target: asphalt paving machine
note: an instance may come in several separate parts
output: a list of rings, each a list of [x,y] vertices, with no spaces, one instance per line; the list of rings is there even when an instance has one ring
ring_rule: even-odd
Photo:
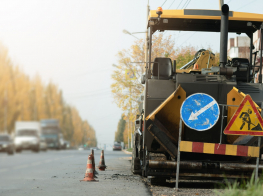
[[[218,120],[213,127],[204,131],[197,131],[182,124],[182,142],[179,146],[185,150],[180,153],[181,158],[180,165],[180,178],[198,179],[203,178],[215,179],[230,178],[245,178],[250,177],[255,168],[256,157],[262,154],[257,147],[258,137],[251,135],[226,135],[222,133],[245,96],[249,94],[253,100],[259,113],[261,112],[263,97],[262,74],[262,57],[259,68],[259,83],[254,83],[255,66],[252,61],[253,53],[253,32],[261,30],[261,47],[262,41],[263,15],[230,11],[228,5],[224,4],[221,10],[196,10],[192,9],[172,10],[164,10],[160,9],[150,11],[147,28],[149,32],[148,49],[148,57],[145,74],[140,82],[145,85],[144,94],[141,98],[142,103],[138,117],[136,121],[133,141],[132,172],[143,175],[169,179],[176,176],[176,165],[179,133],[180,111],[181,106],[186,98],[196,93],[203,93],[209,95],[215,99],[219,105],[220,113]],[[153,60],[151,52],[152,38],[153,34],[158,31],[162,32],[167,30],[182,31],[220,32],[220,65],[215,64],[215,55],[209,50],[199,50],[194,59],[179,69],[176,69],[176,59],[158,57]],[[246,34],[250,39],[250,59],[240,58],[227,59],[227,49],[228,33]],[[259,163],[259,172],[263,172],[263,165]]]

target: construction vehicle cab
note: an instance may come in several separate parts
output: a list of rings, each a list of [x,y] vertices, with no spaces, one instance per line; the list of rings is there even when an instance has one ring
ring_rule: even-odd
[[[238,178],[250,176],[255,168],[255,160],[259,153],[257,146],[257,136],[224,135],[223,131],[239,105],[246,94],[250,95],[257,106],[258,111],[261,112],[263,97],[262,74],[262,57],[259,67],[259,83],[253,83],[255,66],[252,62],[253,50],[253,33],[262,28],[263,15],[230,11],[228,5],[223,5],[221,10],[195,10],[191,9],[177,10],[151,10],[148,19],[149,40],[148,55],[145,74],[141,83],[145,83],[143,106],[140,110],[140,117],[136,120],[134,136],[132,167],[132,171],[146,176],[155,176],[167,178],[175,177],[180,115],[180,108],[186,97],[196,93],[204,93],[214,98],[220,106],[220,116],[215,126],[205,131],[197,131],[183,125],[182,138],[183,142],[179,145],[184,149],[181,153],[180,176],[191,179],[203,177],[218,178]],[[176,69],[176,59],[160,57],[153,58],[151,53],[152,35],[158,31],[178,31],[220,32],[220,65],[215,64],[215,55],[210,50],[199,50],[194,59],[179,69]],[[245,33],[250,39],[250,59],[234,58],[230,62],[227,58],[227,49],[228,33]],[[263,166],[259,165],[262,171]]]

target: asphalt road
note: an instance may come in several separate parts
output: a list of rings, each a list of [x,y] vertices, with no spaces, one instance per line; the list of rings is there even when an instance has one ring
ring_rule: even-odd
[[[138,195],[142,196],[151,194],[142,181],[140,176],[135,176],[130,173],[130,156],[120,151],[105,151],[105,162],[107,166],[106,172],[97,170],[99,174],[97,178],[98,182],[80,182],[83,178],[85,173],[88,155],[91,153],[87,150],[80,151],[76,150],[55,151],[51,150],[46,152],[34,153],[30,151],[24,151],[13,156],[10,156],[5,153],[0,153],[0,195],[4,196],[8,195],[12,196],[35,195],[41,196],[52,195],[56,196],[89,195],[97,195],[101,196],[116,195]],[[95,161],[96,167],[99,163],[100,153],[98,149],[95,153]]]

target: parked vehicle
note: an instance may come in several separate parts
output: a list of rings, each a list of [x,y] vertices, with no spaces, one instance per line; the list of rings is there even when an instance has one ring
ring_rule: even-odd
[[[45,137],[41,136],[40,139],[40,150],[43,151],[47,151],[47,147],[48,149]]]
[[[45,119],[40,121],[42,131],[42,135],[46,140],[48,148],[55,149],[59,150],[62,149],[64,143],[63,136],[60,129],[59,125],[59,121],[55,119]]]
[[[15,138],[14,142],[15,144],[15,148],[17,152],[21,152],[23,150],[27,149],[31,150],[35,152],[39,152],[40,143],[40,139],[39,139],[41,131],[40,123],[35,121],[20,121],[15,123]]]
[[[241,104],[246,95],[250,95],[254,103],[254,109],[259,115],[263,106],[262,102],[263,98],[262,79],[257,83],[253,83],[255,72],[252,57],[258,53],[253,53],[253,33],[261,28],[261,37],[263,36],[262,26],[263,18],[262,14],[245,13],[230,11],[228,6],[224,4],[221,10],[164,10],[160,9],[150,11],[148,25],[149,38],[147,51],[148,57],[144,74],[141,81],[144,85],[144,95],[140,99],[139,114],[135,122],[135,128],[133,138],[133,148],[131,166],[132,172],[146,177],[151,176],[151,180],[154,179],[165,182],[176,177],[178,184],[178,178],[192,180],[203,178],[217,179],[230,178],[241,179],[250,178],[256,167],[257,157],[263,153],[262,142],[258,144],[258,133],[245,136],[243,126],[247,123],[247,133],[253,131],[250,117],[251,110],[244,111],[247,116],[240,126],[236,125],[235,132],[230,134],[224,134],[224,130],[228,129],[231,119],[237,116],[235,112],[240,109],[236,107]],[[152,45],[152,38],[154,33],[166,31],[195,31],[220,32],[220,64],[214,62],[215,56],[211,51],[202,49],[197,52],[193,60],[177,69],[176,60],[164,57],[157,57],[153,60]],[[228,33],[246,33],[250,39],[249,59],[245,58],[235,58],[228,60],[227,53]],[[183,104],[190,96],[200,94],[212,97],[219,106],[203,106],[200,101],[194,100],[189,106],[194,108],[188,118],[185,117],[186,111],[190,113]],[[218,121],[214,121],[214,127],[206,117],[199,114],[209,116],[208,107],[210,107],[210,111],[215,107],[220,111],[220,115],[215,115]],[[253,130],[263,130],[258,128],[254,120]],[[198,129],[198,125],[207,126],[207,129]],[[259,78],[262,78],[262,72],[259,70]],[[208,123],[201,123],[201,120],[208,120]],[[254,155],[250,149],[256,149]],[[189,123],[193,123],[195,127],[189,126]],[[200,115],[193,117],[192,113]],[[241,154],[238,149],[244,149]],[[180,165],[180,175],[176,174],[179,170]],[[188,120],[187,124],[182,116]],[[261,46],[263,43],[263,39],[261,39]],[[263,167],[261,162],[259,168]],[[241,120],[243,114],[239,116]]]
[[[13,140],[10,135],[6,134],[0,134],[0,151],[3,152],[7,152],[7,154],[12,155],[14,154],[15,149],[14,145]]]

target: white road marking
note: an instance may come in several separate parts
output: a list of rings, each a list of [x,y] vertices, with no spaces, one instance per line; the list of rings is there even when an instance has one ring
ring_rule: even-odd
[[[13,168],[13,169],[17,170],[15,169],[20,169],[29,167],[29,165],[27,164],[25,165],[18,166]]]
[[[69,155],[71,156],[61,157],[64,158],[70,158],[75,156],[73,155]]]
[[[73,155],[69,155],[71,156],[67,156],[60,158],[51,159],[40,162],[40,161],[29,164],[31,165],[27,164],[18,166],[12,168],[12,170],[24,169],[25,168],[34,166],[41,165],[43,163],[48,163],[60,160],[66,158],[70,158],[75,156]],[[0,173],[6,172],[11,170],[4,168],[2,169],[0,169]]]
[[[60,160],[66,158],[70,158],[75,156],[71,155],[69,156],[62,157],[60,158],[50,159],[43,161],[46,163],[48,163]]]
[[[0,173],[8,171],[8,169],[0,169]]]
[[[32,163],[31,166],[41,165],[40,164],[42,163],[40,162],[34,162],[36,163]]]

